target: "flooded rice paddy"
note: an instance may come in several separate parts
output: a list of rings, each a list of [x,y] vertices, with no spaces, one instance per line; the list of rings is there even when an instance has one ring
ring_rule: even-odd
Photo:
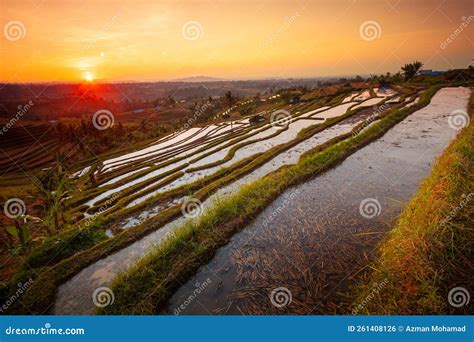
[[[339,166],[308,182],[287,190],[226,246],[220,250],[210,263],[202,267],[197,274],[179,289],[171,299],[167,314],[306,314],[341,313],[339,293],[346,291],[355,278],[374,257],[376,245],[395,221],[401,209],[417,189],[421,180],[429,174],[434,158],[439,155],[456,133],[448,124],[447,115],[456,109],[466,109],[470,91],[465,88],[448,88],[440,90],[434,97],[430,105],[414,113],[378,140],[360,150],[348,158]],[[286,288],[291,297],[291,304],[281,308],[272,305],[270,298],[272,290]],[[197,284],[207,283],[196,297],[195,292]]]
[[[295,189],[278,199],[244,231],[236,236],[228,246],[220,250],[216,258],[176,293],[170,304],[170,310],[179,305],[196,283],[211,276],[212,283],[193,305],[188,306],[188,313],[225,313],[256,312],[247,301],[238,299],[245,290],[260,288],[252,298],[257,299],[268,289],[257,284],[282,280],[275,272],[276,279],[268,278],[271,268],[266,270],[268,260],[275,256],[275,266],[287,270],[285,262],[273,252],[271,246],[283,252],[283,245],[303,260],[297,271],[313,269],[305,266],[305,257],[295,252],[299,249],[322,263],[330,259],[328,249],[341,251],[350,244],[361,244],[359,250],[340,257],[339,264],[345,265],[345,259],[360,259],[360,251],[364,251],[365,259],[369,259],[374,243],[388,227],[388,222],[396,216],[402,203],[415,191],[421,178],[429,171],[430,163],[454,135],[453,131],[446,128],[447,120],[445,111],[455,107],[466,106],[468,94],[458,89],[443,89],[433,99],[429,107],[416,112],[381,139],[353,155],[337,168],[314,180],[298,187],[298,196],[282,210],[293,210],[277,216],[264,230],[260,221]],[[178,218],[136,242],[84,269],[59,288],[54,310],[55,314],[91,314],[95,308],[90,295],[98,286],[109,286],[115,276],[126,269],[149,251],[154,244],[159,244],[184,222],[184,218]],[[205,209],[217,199],[235,192],[243,185],[285,165],[295,163],[302,153],[339,135],[350,132],[353,127],[372,113],[367,107],[366,114],[347,119],[321,132],[278,155],[262,166],[247,175],[220,189],[203,203]],[[300,130],[316,123],[306,117],[326,119],[344,114],[348,108],[359,103],[347,102],[330,109],[325,108],[302,114],[301,119],[291,122],[289,128],[272,138],[245,146],[238,150],[232,159],[220,165],[187,174],[157,191],[162,192],[201,178],[235,162],[295,138]],[[155,157],[159,150],[168,148],[171,141],[178,144],[184,139],[189,142],[195,137],[201,138],[218,134],[219,130],[214,127],[166,137],[157,142],[160,147],[114,159],[107,164],[112,168],[119,163],[132,162],[151,152]],[[360,218],[354,217],[353,208],[369,190],[381,203],[383,210],[376,219],[361,222],[366,225],[362,227]],[[122,226],[129,228],[157,214],[167,206],[163,205],[141,212],[125,221]],[[347,271],[344,266],[333,267],[324,272],[329,279],[341,280],[341,274]],[[255,243],[260,247],[250,248],[242,242],[246,237],[246,233],[263,240]],[[223,159],[226,154],[217,152],[203,163],[190,165],[194,167]],[[396,189],[379,180],[385,177],[398,180],[402,190]],[[278,128],[272,127],[247,139],[252,140],[262,133],[277,132]],[[400,181],[398,172],[404,167],[408,174]],[[99,194],[90,204],[107,197]],[[331,282],[323,286],[324,282],[317,281],[324,289],[330,287]],[[124,188],[140,183],[143,179],[135,183],[127,182]],[[260,267],[263,273],[251,271],[253,267]],[[386,184],[385,192],[379,192],[382,183]],[[172,205],[184,200],[179,198],[168,204]],[[295,301],[298,302],[299,290],[295,290]],[[419,159],[412,155],[424,151]],[[133,206],[147,198],[140,197]],[[318,293],[313,299],[322,300]],[[204,311],[199,303],[208,308]],[[377,150],[373,147],[383,143]],[[407,135],[402,135],[400,126]],[[385,99],[379,97],[377,103]],[[248,249],[250,254],[242,253]],[[333,194],[333,188],[339,195]],[[163,168],[156,171],[165,172]]]

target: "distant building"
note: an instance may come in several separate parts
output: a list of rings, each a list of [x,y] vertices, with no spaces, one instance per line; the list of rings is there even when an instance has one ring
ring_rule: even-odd
[[[293,96],[290,100],[290,104],[296,104],[300,102],[300,96]]]
[[[258,114],[254,116],[252,116],[249,120],[249,122],[253,124],[255,123],[259,123],[265,121],[265,119],[262,115]]]
[[[419,75],[428,76],[426,75],[431,76],[440,75],[446,72],[447,71],[434,71],[430,69],[427,69],[423,70],[419,70],[418,73]]]

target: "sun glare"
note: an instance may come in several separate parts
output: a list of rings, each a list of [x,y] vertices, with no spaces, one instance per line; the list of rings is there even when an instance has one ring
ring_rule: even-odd
[[[84,79],[89,82],[92,82],[94,79],[94,77],[92,73],[90,72],[86,72],[84,75]]]

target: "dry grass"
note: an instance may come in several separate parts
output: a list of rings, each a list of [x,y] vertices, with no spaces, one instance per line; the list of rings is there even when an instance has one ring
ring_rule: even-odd
[[[373,314],[465,314],[474,312],[473,303],[456,309],[448,304],[448,291],[457,286],[466,288],[472,296],[474,292],[474,228],[474,126],[473,122],[474,108],[474,95],[471,95],[470,108],[471,125],[464,128],[436,162],[431,174],[422,184],[418,192],[412,199],[402,214],[397,225],[378,249],[380,254],[378,261],[373,265],[373,273],[365,276],[358,287],[354,307],[369,295],[371,288],[366,284],[378,283],[387,278],[388,284],[358,313]]]

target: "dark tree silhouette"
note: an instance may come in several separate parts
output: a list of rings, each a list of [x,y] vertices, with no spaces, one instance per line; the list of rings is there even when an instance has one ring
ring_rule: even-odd
[[[407,81],[414,77],[419,70],[420,70],[423,65],[423,63],[418,61],[415,61],[415,62],[407,64],[400,69],[403,71],[405,79],[405,81]]]
[[[230,110],[236,102],[236,98],[235,97],[232,93],[231,91],[227,91],[225,94],[224,100],[226,104],[229,109]]]

